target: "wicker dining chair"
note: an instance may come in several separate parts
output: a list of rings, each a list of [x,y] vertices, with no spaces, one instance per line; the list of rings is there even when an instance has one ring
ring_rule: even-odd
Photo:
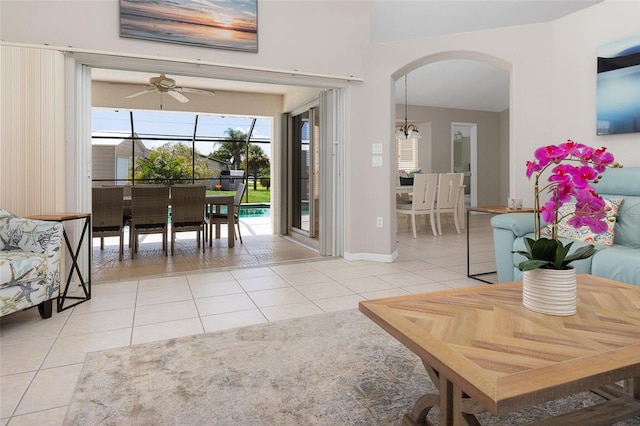
[[[131,258],[134,258],[134,254],[137,250],[139,245],[138,238],[139,234],[162,234],[163,238],[163,249],[167,256],[168,223],[169,187],[162,185],[136,185],[131,187],[131,217],[130,234],[131,240],[130,244]]]
[[[227,214],[217,213],[212,213],[209,218],[211,225],[216,225],[216,235],[220,235],[220,224],[226,224],[232,226],[237,225],[237,236],[239,239],[241,244],[243,243],[240,231],[240,226],[239,217],[240,209],[244,192],[246,188],[246,183],[241,182],[236,184],[236,192],[234,198],[234,224],[228,224],[228,219]],[[210,237],[213,239],[213,236]]]
[[[190,184],[176,185],[171,187],[171,253],[173,256],[175,243],[176,233],[179,232],[196,231],[198,247],[202,246],[203,254],[205,250],[204,235],[206,231],[206,225],[204,211],[206,196],[206,189],[204,185]],[[201,234],[202,236],[202,245],[201,243]]]
[[[100,249],[104,250],[104,237],[119,237],[119,260],[123,260],[124,236],[124,229],[128,222],[124,216],[123,187],[113,186],[111,187],[96,187],[92,188],[92,238],[100,238]]]

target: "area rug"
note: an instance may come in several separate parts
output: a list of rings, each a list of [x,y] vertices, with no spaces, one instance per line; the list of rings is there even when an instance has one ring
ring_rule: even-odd
[[[399,425],[403,416],[422,394],[436,391],[419,359],[357,310],[352,310],[161,341],[97,352],[88,354],[65,419],[65,425],[326,425]],[[498,417],[482,414],[481,423],[488,425],[518,425],[600,402],[600,398],[590,393],[582,393],[562,400]],[[433,408],[428,418],[437,425],[438,410]],[[623,424],[638,425],[640,421],[633,420]]]

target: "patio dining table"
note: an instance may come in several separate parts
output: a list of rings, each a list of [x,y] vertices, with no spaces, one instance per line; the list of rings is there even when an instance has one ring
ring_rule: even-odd
[[[228,247],[230,248],[234,247],[235,237],[233,222],[234,224],[234,196],[225,194],[206,194],[204,206],[206,213],[210,216],[220,210],[220,206],[227,205],[227,219],[229,224],[228,227]],[[124,216],[131,216],[131,195],[124,196]],[[209,224],[209,238],[213,238],[212,231],[212,226]]]

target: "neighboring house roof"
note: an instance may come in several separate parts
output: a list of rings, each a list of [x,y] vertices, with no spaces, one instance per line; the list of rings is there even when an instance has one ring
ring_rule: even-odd
[[[92,146],[113,146],[115,147],[124,143],[128,143],[130,133],[126,132],[120,132],[116,131],[108,132],[103,132],[94,131],[92,134],[92,138],[91,140]],[[144,152],[146,154],[150,151],[142,142],[134,132],[134,138],[133,140],[137,148]]]

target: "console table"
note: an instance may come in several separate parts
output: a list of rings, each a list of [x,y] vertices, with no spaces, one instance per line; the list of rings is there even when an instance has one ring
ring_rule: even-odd
[[[470,245],[469,241],[470,235],[469,231],[470,221],[470,216],[471,212],[491,214],[520,213],[533,213],[535,209],[531,208],[510,209],[505,206],[478,206],[474,207],[468,207],[466,213],[466,237],[467,265],[467,277],[491,284],[494,283],[479,277],[486,275],[495,274],[497,271],[491,271],[472,274],[470,272]]]
[[[91,213],[49,213],[49,214],[29,216],[30,219],[62,222],[74,220],[84,220],[81,234],[76,248],[74,249],[71,244],[65,228],[63,233],[67,249],[72,260],[72,264],[66,282],[64,289],[59,295],[57,301],[57,312],[60,312],[91,299],[91,281],[92,245],[90,240],[86,243],[87,247],[86,258],[88,270],[87,277],[83,277],[78,264],[78,260],[81,248],[85,237],[91,230]],[[77,274],[84,296],[69,296],[68,291],[74,272]],[[75,303],[65,307],[64,304],[67,299],[79,300]]]

